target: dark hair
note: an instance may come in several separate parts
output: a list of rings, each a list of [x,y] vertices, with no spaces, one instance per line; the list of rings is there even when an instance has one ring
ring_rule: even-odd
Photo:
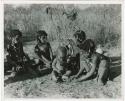
[[[86,39],[86,33],[85,32],[81,30],[77,30],[74,34],[74,37],[78,36],[79,37],[84,40]]]
[[[83,50],[88,53],[89,53],[89,56],[87,57],[91,57],[91,56],[95,51],[95,44],[93,40],[89,39],[87,39],[87,41],[86,39],[84,43],[79,45],[79,48]]]
[[[20,35],[18,36],[22,37],[22,32],[20,30],[16,29],[12,30],[10,32],[11,35],[9,36],[14,37],[17,35]]]
[[[43,30],[39,30],[37,33],[37,37],[42,36],[47,36],[47,33]]]
[[[37,42],[40,43],[41,43],[40,39],[38,38],[41,36],[47,36],[47,33],[43,30],[39,30],[37,33]]]

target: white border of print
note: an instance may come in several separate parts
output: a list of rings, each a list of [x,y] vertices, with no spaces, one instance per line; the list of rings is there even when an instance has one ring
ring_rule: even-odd
[[[0,100],[3,100],[4,95],[3,97],[4,93],[3,95],[4,89],[3,90],[4,84],[4,79],[3,81],[4,77],[4,73],[3,75],[4,67],[4,39],[3,35],[4,37],[3,32],[4,27],[3,26],[4,23],[3,20],[4,22],[3,17],[4,19],[3,14],[3,5],[1,1],[0,2],[0,17],[1,15],[0,22],[0,37],[1,35],[0,40],[0,68],[1,66],[0,73]]]
[[[78,0],[81,1],[88,1],[86,2],[91,1],[95,1],[93,2],[98,1],[100,2],[101,1],[114,1],[112,2],[117,1],[124,1],[122,0]],[[44,1],[78,1],[76,0],[41,0]],[[22,1],[20,0],[3,0],[6,1]],[[28,1],[42,1],[40,0],[25,0]]]
[[[41,98],[43,99],[38,99],[32,98],[34,99],[27,98],[29,99],[23,98],[4,98],[4,82],[3,78],[4,78],[3,72],[4,62],[3,63],[4,59],[4,36],[3,32],[4,26],[4,19],[3,21],[4,15],[4,4],[121,4],[122,9],[122,36],[121,34],[122,40],[122,67],[124,67],[125,65],[125,55],[124,50],[125,52],[125,48],[124,46],[125,42],[124,37],[125,39],[124,30],[125,20],[123,18],[125,18],[125,9],[124,11],[125,7],[125,1],[118,0],[108,1],[33,1],[29,0],[29,1],[11,0],[3,0],[5,1],[0,1],[0,17],[1,15],[0,20],[0,35],[1,33],[0,38],[0,79],[1,77],[0,82],[0,94],[1,92],[0,97],[1,95],[0,100],[4,101],[2,100],[9,101],[18,101],[16,100],[23,101],[27,100],[34,101],[34,100],[37,101],[41,100],[48,101],[54,101],[58,100],[63,101],[70,101],[68,100],[77,101],[83,100],[86,101],[124,101],[125,99],[124,100],[125,91],[124,93],[125,83],[124,85],[125,79],[125,68],[122,68],[122,80],[121,87],[122,85],[121,92],[121,98],[117,99],[106,99],[102,98],[98,99],[48,99],[50,98],[45,99]]]
[[[12,0],[2,0],[2,3],[5,4],[121,4],[124,2],[122,0],[110,1],[112,0],[107,1],[103,0],[99,1],[91,1],[93,0],[89,1],[84,1],[76,0],[72,1],[74,0],[70,1],[70,0],[69,1],[67,0],[68,1],[64,0],[65,1],[59,0],[50,1],[52,0],[48,1],[50,0],[46,1],[48,0],[39,0],[41,1],[33,0],[21,0],[23,1],[19,0],[14,0],[16,1]]]

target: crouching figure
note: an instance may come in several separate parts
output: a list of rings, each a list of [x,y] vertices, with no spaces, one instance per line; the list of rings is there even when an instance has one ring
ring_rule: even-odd
[[[56,82],[65,81],[70,77],[72,72],[70,66],[70,64],[69,66],[67,59],[68,61],[67,55],[67,51],[66,47],[60,46],[59,46],[57,50],[56,58],[54,60],[52,64],[53,71],[52,72],[52,80]]]

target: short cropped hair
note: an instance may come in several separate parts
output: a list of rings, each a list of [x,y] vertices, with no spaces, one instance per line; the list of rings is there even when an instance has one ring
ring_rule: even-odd
[[[81,37],[84,41],[86,38],[86,33],[85,32],[81,30],[77,30],[74,34],[74,37],[79,36],[77,37]]]
[[[38,31],[37,32],[37,37],[43,36],[47,36],[47,34],[44,30],[40,30]]]
[[[14,37],[17,35],[20,35],[18,36],[22,37],[22,32],[20,30],[16,29],[12,30],[10,32],[11,35],[9,36]]]

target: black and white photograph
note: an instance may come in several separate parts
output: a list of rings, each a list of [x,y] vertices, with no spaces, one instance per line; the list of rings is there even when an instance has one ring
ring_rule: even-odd
[[[7,98],[66,98],[78,98],[76,99],[85,98],[121,98],[122,94],[121,93],[121,74],[122,76],[121,58],[122,54],[121,49],[121,24],[122,20],[121,19],[122,13],[121,8],[122,8],[121,4],[4,4],[4,97]]]

